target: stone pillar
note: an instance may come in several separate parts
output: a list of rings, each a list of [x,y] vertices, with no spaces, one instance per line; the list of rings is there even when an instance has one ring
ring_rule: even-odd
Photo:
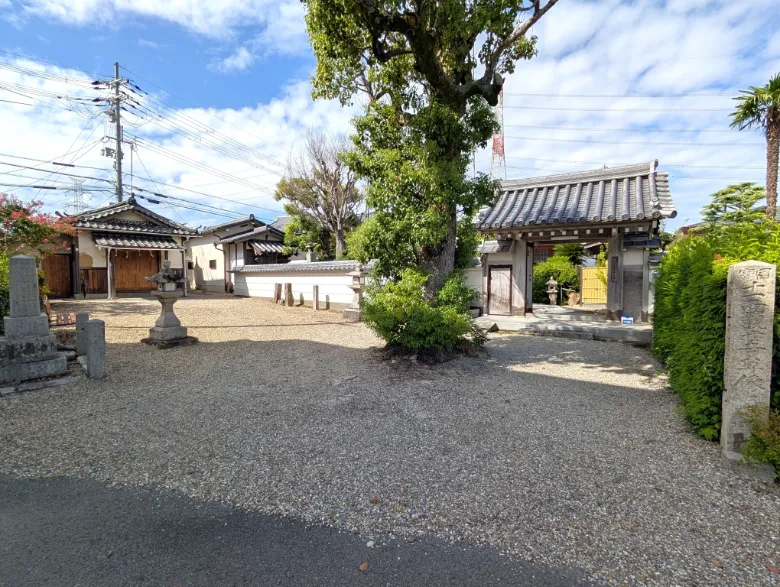
[[[76,314],[76,356],[82,356],[87,354],[86,325],[89,320],[89,316],[88,312],[80,312]]]
[[[89,320],[86,324],[85,329],[86,341],[87,377],[94,379],[102,379],[106,374],[106,352],[105,329],[105,323],[100,320]]]
[[[528,243],[526,246],[526,290],[525,288],[526,296],[525,305],[526,313],[533,312],[533,274],[534,252],[534,247],[532,243]]]
[[[279,302],[282,298],[282,285],[281,283],[278,283],[274,284],[274,304],[279,303]]]
[[[312,299],[312,306],[315,311],[317,311],[320,309],[319,304],[319,286],[315,285],[313,286]]]
[[[776,271],[775,265],[756,261],[747,261],[733,265],[729,268],[727,286],[726,344],[724,363],[724,386],[722,402],[722,423],[720,440],[724,459],[728,462],[739,462],[745,445],[750,436],[750,428],[742,415],[746,409],[755,408],[768,414],[770,399]]]
[[[67,363],[65,355],[57,351],[56,339],[49,331],[49,317],[41,313],[36,259],[28,256],[18,255],[9,259],[10,305],[10,316],[3,317],[5,337],[0,338],[0,383],[17,383],[21,381],[56,375],[66,371]]]
[[[607,309],[606,316],[607,320],[620,321],[623,309],[623,264],[622,235],[615,235],[608,240],[608,262],[607,303]]]
[[[291,307],[294,305],[294,299],[292,289],[292,283],[284,283],[285,290],[284,295],[284,305]]]
[[[526,304],[528,293],[526,285],[527,281],[526,277],[528,268],[527,261],[527,244],[526,239],[522,238],[514,242],[512,262],[511,281],[511,314],[514,315],[524,316],[526,312]]]

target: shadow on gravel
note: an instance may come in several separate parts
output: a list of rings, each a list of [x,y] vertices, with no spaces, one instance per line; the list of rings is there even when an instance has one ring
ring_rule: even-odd
[[[462,586],[507,585],[553,587],[588,585],[580,571],[512,561],[491,548],[452,546],[436,539],[410,543],[395,541],[368,549],[365,538],[324,527],[309,527],[292,520],[241,511],[224,505],[200,502],[151,489],[108,489],[97,482],[62,478],[23,480],[0,476],[0,541],[3,545],[3,562],[0,566],[0,585],[18,587],[49,585],[99,585],[104,587],[135,585],[193,586],[252,585],[337,585]]]

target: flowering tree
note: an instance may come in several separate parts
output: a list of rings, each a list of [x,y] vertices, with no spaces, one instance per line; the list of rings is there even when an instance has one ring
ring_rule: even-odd
[[[68,234],[72,233],[72,227],[62,219],[42,212],[43,202],[39,201],[23,202],[14,196],[0,193],[0,255],[9,257],[16,254],[36,252],[40,255],[55,251],[60,246],[59,237],[63,234]]]

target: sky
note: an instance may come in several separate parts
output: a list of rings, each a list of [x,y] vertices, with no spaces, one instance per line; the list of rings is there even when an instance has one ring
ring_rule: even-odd
[[[114,62],[120,62],[120,75],[127,80],[128,111],[123,113],[125,146],[124,169],[138,194],[152,199],[139,202],[176,221],[200,227],[250,213],[268,221],[283,213],[272,192],[309,128],[348,136],[356,110],[331,101],[311,101],[309,78],[317,64],[306,39],[303,4],[289,0],[0,0],[0,185],[1,190],[44,201],[47,211],[71,212],[78,179],[62,173],[85,176],[82,200],[92,207],[111,202],[112,160],[100,154],[112,135],[104,103],[86,101],[108,96],[107,86],[90,84],[113,76]],[[761,133],[728,129],[735,94],[750,85],[764,85],[780,68],[780,0],[723,1],[719,0],[561,0],[532,30],[538,38],[538,57],[520,64],[505,83],[503,116],[507,178],[511,179],[658,160],[659,169],[669,171],[672,194],[679,216],[666,224],[669,230],[699,220],[699,211],[713,192],[740,181],[765,182],[765,143]],[[491,172],[491,145],[475,155],[477,171]],[[56,190],[32,189],[31,185],[63,188]],[[493,165],[494,175],[503,176],[503,170]],[[53,161],[79,167],[53,166]]]

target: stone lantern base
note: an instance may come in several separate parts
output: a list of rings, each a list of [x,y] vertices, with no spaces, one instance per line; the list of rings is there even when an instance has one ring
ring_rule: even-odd
[[[198,342],[197,338],[188,336],[186,327],[182,326],[180,321],[173,311],[173,306],[177,299],[183,296],[183,291],[158,291],[151,292],[154,297],[158,298],[162,306],[162,310],[153,327],[149,331],[149,337],[142,339],[142,342],[160,349],[170,348],[176,346],[184,346],[194,344]]]
[[[360,308],[351,308],[351,307],[343,310],[342,315],[343,320],[347,322],[360,322],[362,318],[362,312]]]

